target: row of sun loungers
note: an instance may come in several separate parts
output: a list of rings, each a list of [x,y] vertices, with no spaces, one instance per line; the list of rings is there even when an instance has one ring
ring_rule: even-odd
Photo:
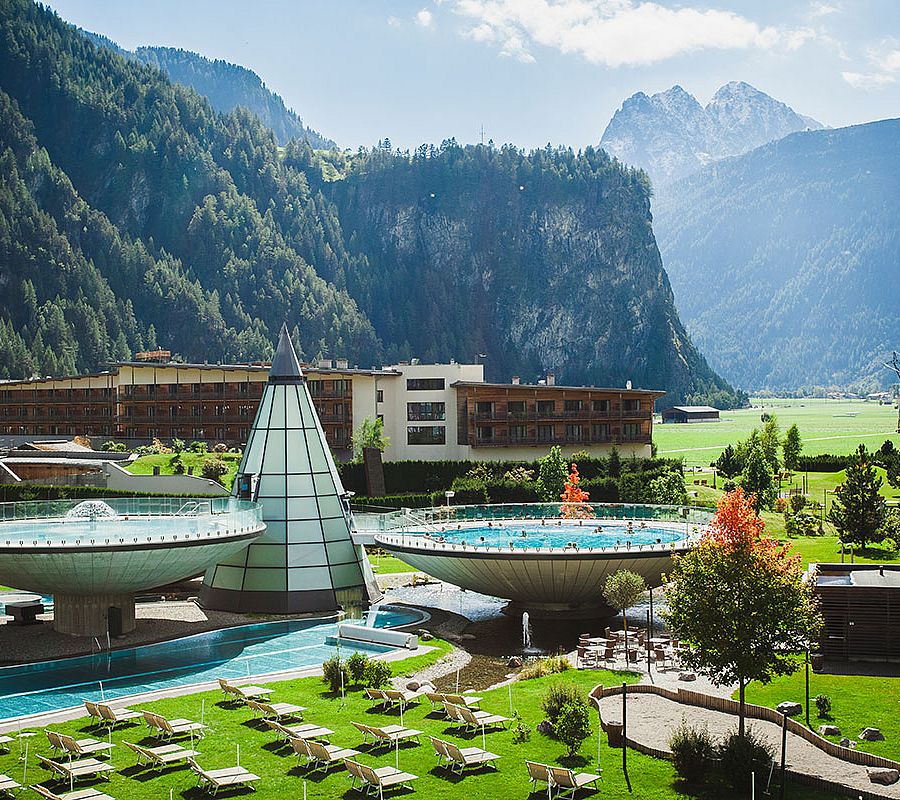
[[[321,739],[332,735],[334,731],[310,722],[292,726],[286,726],[274,720],[265,720],[265,724],[276,733],[276,741],[281,741],[286,743],[295,738],[312,739]]]
[[[407,728],[401,725],[391,725],[379,727],[356,722],[350,722],[356,729],[363,733],[363,744],[382,745],[391,745],[414,738],[418,743],[418,737],[422,735],[423,731]]]
[[[137,766],[154,767],[158,772],[166,767],[186,761],[199,755],[197,751],[189,749],[177,744],[170,744],[152,747],[147,747],[128,742],[123,743],[137,755]]]
[[[138,722],[142,717],[142,713],[125,708],[114,708],[108,704],[85,701],[84,705],[93,722],[97,725],[112,729],[123,723]]]
[[[197,786],[203,788],[210,794],[214,796],[220,789],[242,787],[253,789],[253,783],[261,778],[244,767],[239,766],[210,770],[203,770],[194,759],[189,759],[188,763],[191,770],[197,777]]]
[[[577,773],[567,768],[526,761],[532,791],[538,790],[541,784],[547,786],[549,796],[556,788],[558,797],[573,797],[578,790],[595,784],[601,779],[601,775],[588,773]]]
[[[46,800],[112,800],[114,799],[95,788],[87,788],[58,794],[39,784],[31,786],[31,789]]]

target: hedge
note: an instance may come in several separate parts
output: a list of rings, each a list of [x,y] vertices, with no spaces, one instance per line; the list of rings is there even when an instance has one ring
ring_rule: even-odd
[[[847,468],[850,457],[849,455],[822,454],[814,456],[800,456],[798,468],[798,472],[836,472],[841,471]]]
[[[156,492],[140,492],[125,490],[116,490],[91,486],[70,486],[18,483],[16,484],[0,484],[0,502],[15,502],[49,500],[84,499],[122,496],[171,497],[188,497],[205,496],[199,493],[189,494],[171,494]]]

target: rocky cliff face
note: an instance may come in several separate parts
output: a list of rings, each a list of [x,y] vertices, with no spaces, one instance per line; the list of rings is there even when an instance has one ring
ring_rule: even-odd
[[[789,107],[744,82],[730,82],[719,89],[704,108],[693,96],[677,85],[664,92],[648,96],[640,92],[627,99],[613,117],[602,136],[601,146],[623,162],[645,169],[656,185],[662,186],[696,171],[712,161],[743,153],[797,131],[822,128],[821,124],[794,111]]]

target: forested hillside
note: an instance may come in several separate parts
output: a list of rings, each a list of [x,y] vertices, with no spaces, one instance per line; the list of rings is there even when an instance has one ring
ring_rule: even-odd
[[[672,186],[654,201],[655,227],[680,310],[693,336],[715,368],[744,387],[776,389],[857,384],[864,388],[884,384],[890,377],[881,364],[897,346],[897,323],[900,304],[900,120],[889,120],[847,128],[799,133],[709,168]]]
[[[469,358],[486,351],[488,376],[505,380],[513,370],[528,379],[553,369],[561,381],[636,385],[670,390],[668,401],[697,395],[725,404],[737,397],[711,370],[684,335],[650,227],[648,189],[641,174],[621,168],[599,151],[546,150],[527,154],[512,148],[441,146],[402,155],[385,146],[350,155],[312,150],[308,142],[294,139],[281,149],[273,133],[247,110],[219,114],[196,91],[170,82],[161,71],[94,44],[50,12],[25,0],[0,0],[4,32],[0,40],[0,88],[3,92],[1,247],[9,254],[0,274],[0,371],[5,375],[45,374],[98,367],[102,362],[157,343],[193,360],[262,358],[282,320],[288,320],[304,357],[341,356],[365,366],[393,357]]]

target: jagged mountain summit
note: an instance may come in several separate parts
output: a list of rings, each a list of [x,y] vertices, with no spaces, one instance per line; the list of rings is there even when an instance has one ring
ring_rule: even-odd
[[[677,85],[666,91],[649,96],[641,91],[627,99],[608,124],[601,139],[601,146],[621,161],[645,169],[656,186],[663,186],[697,171],[712,161],[744,153],[797,131],[821,129],[822,125],[812,118],[799,114],[785,104],[744,82],[732,81],[721,87],[705,107],[692,95]]]
[[[296,112],[286,106],[282,98],[268,88],[259,75],[248,68],[219,59],[211,60],[197,53],[178,48],[141,46],[133,52],[126,50],[105,36],[78,29],[96,45],[107,48],[125,57],[156,67],[164,72],[171,81],[190,87],[207,98],[215,110],[228,114],[240,106],[246,108],[259,118],[261,122],[272,130],[281,145],[294,138],[306,139],[315,148],[327,149],[336,146],[335,142],[305,125]]]

